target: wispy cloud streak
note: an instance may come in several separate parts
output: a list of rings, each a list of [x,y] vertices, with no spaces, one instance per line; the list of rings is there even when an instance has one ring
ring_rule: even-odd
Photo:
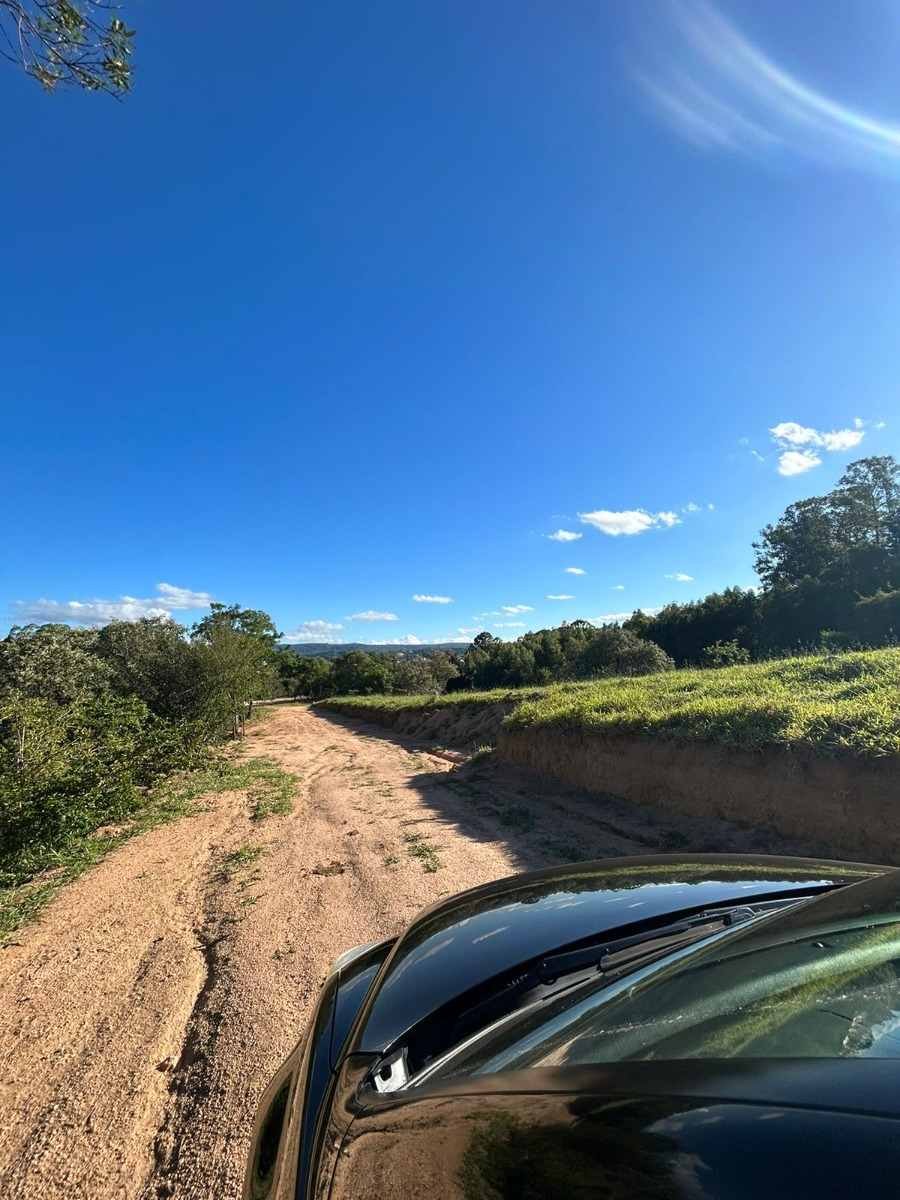
[[[660,6],[663,28],[657,27],[658,43],[646,41],[633,73],[654,112],[681,136],[705,148],[758,156],[797,154],[824,162],[864,167],[900,163],[900,126],[840,102],[791,73],[725,17],[711,0],[669,0]]]

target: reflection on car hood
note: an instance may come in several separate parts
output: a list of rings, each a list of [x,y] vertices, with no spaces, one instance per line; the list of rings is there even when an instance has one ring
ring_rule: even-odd
[[[509,878],[460,894],[421,913],[395,945],[360,1016],[349,1050],[378,1054],[435,1009],[481,983],[558,948],[697,909],[853,882],[890,870],[872,865],[789,858],[698,855],[615,859],[544,870]]]

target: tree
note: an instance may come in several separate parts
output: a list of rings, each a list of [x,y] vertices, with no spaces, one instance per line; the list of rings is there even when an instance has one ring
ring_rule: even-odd
[[[900,587],[900,465],[890,456],[874,456],[851,463],[833,491],[824,496],[807,498],[789,506],[780,520],[763,528],[759,542],[752,544],[757,552],[755,567],[766,588],[797,585],[806,578],[841,584],[861,595],[872,594],[880,588]]]
[[[0,0],[0,55],[12,62],[20,64],[28,75],[36,79],[50,92],[70,85],[93,91],[103,91],[119,98],[131,89],[132,78],[129,60],[133,53],[135,32],[130,30],[111,5],[93,0],[84,0],[79,4],[65,0]]]
[[[652,617],[638,610],[622,624],[624,629],[659,645],[680,666],[705,662],[704,649],[713,643],[735,641],[750,657],[755,651],[758,637],[757,618],[760,602],[755,590],[730,587],[719,593],[711,593],[701,600],[667,605]]]
[[[62,624],[15,626],[0,644],[0,695],[18,694],[25,698],[46,700],[55,704],[65,704],[85,695],[98,693],[108,685],[107,665],[95,655],[98,631],[90,629],[75,629]]]
[[[748,651],[735,640],[729,641],[718,641],[704,648],[703,653],[704,664],[712,668],[719,668],[748,663],[750,657]]]
[[[370,654],[360,650],[354,650],[340,656],[333,662],[333,690],[336,695],[353,695],[388,694],[392,691],[393,677],[391,663],[385,655],[376,653]]]
[[[194,625],[191,635],[192,641],[202,648],[204,671],[204,690],[207,706],[207,719],[214,721],[230,721],[233,736],[240,737],[254,700],[273,693],[276,681],[275,641],[280,635],[268,614],[259,610],[243,609],[236,605],[212,604],[210,614]]]
[[[187,640],[185,628],[170,618],[161,616],[130,621],[113,621],[98,631],[96,637],[96,653],[109,668],[111,688],[120,695],[137,695],[156,716],[176,721],[202,720],[208,709],[205,688],[207,681],[201,646]]]
[[[410,695],[421,695],[430,694],[442,689],[436,688],[431,664],[425,655],[406,655],[395,661],[393,669],[393,689],[395,693]]]
[[[790,586],[807,577],[819,578],[836,557],[835,531],[828,497],[812,497],[789,505],[781,519],[775,525],[769,524],[761,532],[760,541],[752,543],[756,554],[754,567],[765,587]]]
[[[210,606],[210,614],[195,624],[193,634],[203,636],[214,628],[225,627],[254,638],[270,649],[274,649],[277,641],[283,636],[277,629],[270,616],[262,610],[244,609],[237,605],[226,606],[220,603],[212,602]]]
[[[333,668],[331,663],[323,657],[302,657],[294,655],[297,661],[295,668],[293,694],[295,698],[304,697],[314,700],[327,696],[333,691]]]

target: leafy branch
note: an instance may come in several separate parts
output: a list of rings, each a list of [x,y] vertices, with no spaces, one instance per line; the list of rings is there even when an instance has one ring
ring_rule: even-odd
[[[88,0],[79,5],[66,0],[32,0],[27,4],[17,0],[0,0],[0,56],[21,65],[26,73],[40,82],[47,91],[53,92],[62,87],[75,86],[91,91],[102,91],[119,98],[131,89],[132,69],[129,60],[133,53],[135,34],[118,15],[119,6]]]

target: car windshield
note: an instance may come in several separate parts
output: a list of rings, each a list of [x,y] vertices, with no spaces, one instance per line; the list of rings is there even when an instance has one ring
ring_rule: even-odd
[[[602,980],[583,985],[497,1024],[450,1055],[427,1074],[427,1081],[535,1067],[555,1067],[633,1060],[707,1058],[900,1057],[900,917],[893,902],[879,913],[868,907],[837,922],[828,908],[817,923],[761,917],[753,930],[724,932],[609,983]],[[801,905],[810,913],[819,906]]]

